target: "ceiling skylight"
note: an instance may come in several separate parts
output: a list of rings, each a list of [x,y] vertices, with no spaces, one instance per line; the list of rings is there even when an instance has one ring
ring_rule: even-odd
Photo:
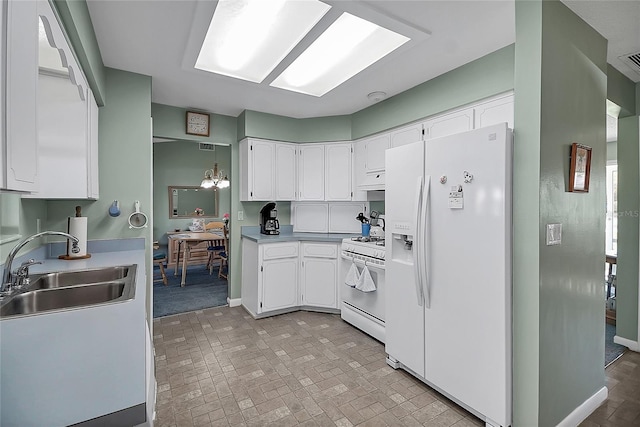
[[[330,6],[317,0],[219,0],[199,54],[194,68],[255,82],[262,82],[329,10]]]
[[[409,38],[348,13],[344,13],[323,33],[279,76],[272,82],[271,86],[316,96],[320,97],[410,40]]]

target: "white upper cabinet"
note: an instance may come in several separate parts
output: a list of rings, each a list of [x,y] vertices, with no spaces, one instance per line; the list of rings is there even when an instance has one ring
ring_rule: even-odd
[[[296,200],[297,168],[297,148],[296,144],[284,143],[275,143],[275,200],[282,201],[287,201]]]
[[[299,146],[298,173],[298,189],[299,191],[298,200],[305,201],[324,201],[325,197],[324,179],[325,171],[325,148],[324,144],[310,144]]]
[[[41,34],[38,52],[39,71],[37,81],[37,128],[39,180],[38,189],[23,197],[47,199],[97,199],[99,194],[98,169],[98,107],[82,71],[76,61],[61,25],[48,1],[38,1],[39,30]]]
[[[248,138],[241,141],[239,145],[240,159],[239,171],[240,187],[241,191],[240,198],[241,201],[269,201],[275,199],[275,143],[268,141]]]
[[[353,191],[352,190],[352,143],[338,143],[336,144],[325,144],[326,169],[325,174],[325,200],[330,201],[348,201],[352,200]]]
[[[514,96],[512,94],[506,96],[500,97],[484,103],[480,104],[474,108],[475,120],[475,129],[489,126],[500,123],[507,122],[509,128],[513,129],[514,125]]]
[[[1,51],[2,65],[2,95],[5,99],[2,132],[0,147],[4,153],[0,167],[0,189],[29,192],[38,189],[37,130],[37,106],[38,48],[38,7],[35,1],[8,0],[1,3],[3,21]]]
[[[474,129],[474,108],[466,108],[464,109],[449,113],[427,120],[423,124],[425,132],[424,133],[424,139],[432,139],[467,131]]]
[[[357,189],[362,190],[384,190],[384,184],[385,152],[390,146],[390,134],[386,133],[357,141],[354,148],[355,154],[356,182]]]
[[[422,123],[418,123],[406,127],[400,128],[395,130],[390,133],[390,140],[391,148],[393,148],[423,140],[423,127]]]
[[[297,164],[298,160],[296,154],[298,149],[296,144],[278,142],[253,138],[246,138],[239,143],[240,167],[240,201],[283,201],[296,199]]]

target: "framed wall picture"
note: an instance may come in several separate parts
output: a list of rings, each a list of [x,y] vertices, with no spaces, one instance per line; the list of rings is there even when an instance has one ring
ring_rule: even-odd
[[[210,134],[210,115],[206,113],[197,112],[193,111],[186,111],[186,134],[202,136],[208,137]]]
[[[571,149],[571,155],[569,187],[569,192],[589,192],[589,187],[590,173],[592,149],[587,146],[575,143],[573,143]]]

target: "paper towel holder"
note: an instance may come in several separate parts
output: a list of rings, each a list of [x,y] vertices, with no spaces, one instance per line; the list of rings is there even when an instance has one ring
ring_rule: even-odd
[[[128,219],[129,229],[135,228],[137,229],[144,228],[148,227],[148,219],[146,215],[140,211],[140,203],[137,199],[134,204],[135,208],[135,212],[130,215]]]

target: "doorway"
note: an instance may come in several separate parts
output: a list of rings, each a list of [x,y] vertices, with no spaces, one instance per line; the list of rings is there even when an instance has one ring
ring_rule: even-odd
[[[207,241],[190,245],[189,257],[187,261],[185,285],[181,286],[182,262],[177,263],[178,244],[169,244],[168,235],[175,236],[193,231],[194,221],[222,223],[229,213],[231,205],[231,188],[200,188],[206,173],[215,171],[230,176],[231,162],[231,145],[226,145],[155,137],[153,147],[153,211],[154,219],[153,240],[158,242],[158,247],[166,256],[166,285],[161,278],[159,268],[154,265],[154,278],[153,291],[153,318],[161,317],[220,306],[228,304],[229,285],[225,274],[218,274],[221,267],[226,274],[229,264],[222,266],[219,260],[214,260],[212,269],[208,265],[210,251],[220,252]]]

